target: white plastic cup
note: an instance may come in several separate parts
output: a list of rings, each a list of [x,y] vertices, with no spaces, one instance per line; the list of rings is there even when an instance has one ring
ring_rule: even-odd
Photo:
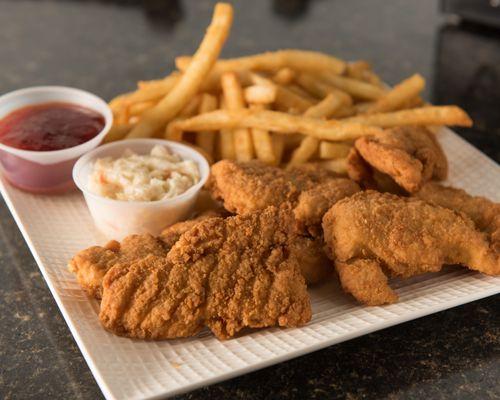
[[[45,193],[56,192],[74,187],[72,179],[72,169],[77,159],[83,154],[98,146],[110,129],[113,122],[112,112],[105,101],[93,94],[79,89],[57,86],[42,86],[16,90],[0,97],[0,119],[20,108],[31,105],[49,102],[65,102],[88,108],[97,112],[104,117],[105,124],[101,132],[89,141],[76,146],[65,149],[50,151],[34,151],[19,149],[0,143],[0,163],[4,176],[15,186],[28,191],[39,193]]]
[[[77,161],[73,169],[73,178],[76,185],[83,193],[88,207],[98,229],[109,239],[122,240],[126,235],[149,233],[156,236],[166,227],[187,217],[192,210],[200,190],[207,181],[210,170],[207,160],[197,151],[188,146],[175,142],[159,139],[130,139],[107,144],[99,147],[83,156]],[[149,154],[155,145],[161,145],[166,147],[183,159],[192,160],[197,164],[200,174],[200,180],[185,192],[173,198],[155,201],[125,201],[106,198],[94,193],[89,190],[89,178],[92,172],[93,165],[98,158],[108,157],[117,158],[123,156],[124,150],[129,149],[138,154]]]

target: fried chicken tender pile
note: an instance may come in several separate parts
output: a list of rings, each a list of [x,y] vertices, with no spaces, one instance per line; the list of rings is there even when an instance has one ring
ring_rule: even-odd
[[[148,339],[163,339],[193,336],[206,326],[221,340],[235,335],[243,328],[258,328],[271,326],[294,327],[307,323],[311,317],[311,306],[304,279],[301,275],[297,261],[290,250],[297,237],[292,228],[293,217],[291,211],[270,207],[263,211],[227,218],[210,218],[203,221],[182,235],[165,257],[152,255],[131,263],[115,265],[105,274],[100,319],[106,329],[123,336]]]
[[[397,301],[397,296],[388,285],[386,271],[391,276],[397,276],[405,278],[428,272],[437,272],[446,264],[460,264],[489,275],[500,275],[500,254],[491,247],[487,235],[477,229],[472,220],[465,215],[415,198],[404,198],[389,194],[384,194],[373,191],[365,191],[339,201],[323,217],[323,229],[330,256],[334,261],[343,288],[361,302],[371,305],[378,305]]]
[[[463,190],[455,188],[443,186],[434,182],[429,182],[423,186],[421,190],[414,195],[416,197],[426,201],[467,215],[474,223],[477,229],[487,234],[493,250],[500,253],[500,205],[480,196],[472,196]]]
[[[263,209],[268,206],[287,203],[293,206],[297,224],[317,236],[321,231],[321,219],[323,215],[335,202],[360,190],[359,186],[350,179],[340,178],[335,174],[319,167],[308,165],[300,166],[285,170],[265,164],[259,161],[241,162],[226,160],[222,160],[212,166],[211,172],[212,176],[209,187],[214,197],[221,200],[227,210],[239,214]]]
[[[230,338],[247,328],[260,328],[273,326],[294,327],[306,324],[311,318],[311,307],[306,285],[322,282],[336,269],[343,289],[368,306],[395,303],[399,298],[389,285],[389,277],[406,278],[424,273],[440,271],[443,266],[457,264],[491,275],[500,275],[500,205],[484,198],[471,196],[462,190],[442,186],[429,180],[446,178],[447,160],[435,137],[425,128],[401,127],[387,130],[377,135],[357,139],[348,159],[348,174],[354,180],[343,178],[311,164],[284,170],[258,161],[241,162],[222,160],[212,166],[211,177],[201,201],[203,212],[195,218],[169,226],[156,238],[150,235],[132,235],[119,242],[113,240],[103,247],[93,246],[76,254],[68,265],[81,285],[93,298],[102,299],[99,318],[105,328],[118,335],[144,339],[167,339],[193,336],[207,326],[220,340]],[[411,196],[406,197],[370,190],[362,191],[354,179],[364,187]]]
[[[356,140],[354,146],[348,158],[348,174],[350,178],[363,184],[366,188],[373,189],[378,188],[374,175],[375,171],[389,175],[397,184],[410,193],[418,191],[423,184],[431,179],[442,180],[446,178],[448,169],[446,156],[433,134],[423,127],[399,127],[382,131],[378,135],[361,137]]]
[[[314,284],[320,282],[331,275],[332,268],[323,250],[323,244],[321,222],[323,215],[335,202],[360,190],[359,186],[350,179],[342,178],[324,169],[311,165],[305,165],[285,170],[265,164],[259,161],[241,162],[226,160],[222,160],[212,166],[209,187],[214,197],[222,201],[226,209],[237,214],[243,214],[260,210],[270,206],[278,206],[286,204],[293,209],[296,225],[302,234],[297,237],[297,243],[293,246],[294,250],[301,249],[294,254],[298,259],[301,270],[308,284]]]

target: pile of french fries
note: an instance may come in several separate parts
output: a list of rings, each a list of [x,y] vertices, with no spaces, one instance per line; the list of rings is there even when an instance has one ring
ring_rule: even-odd
[[[212,21],[196,53],[192,56],[182,56],[175,59],[177,70],[163,79],[139,82],[136,91],[118,96],[109,103],[114,115],[114,125],[107,137],[107,142],[127,138],[160,137],[171,140],[184,142],[199,149],[211,163],[221,159],[249,160],[257,159],[272,165],[292,166],[312,161],[338,172],[345,172],[347,156],[354,140],[360,136],[376,134],[385,128],[408,125],[420,125],[432,127],[446,125],[470,126],[472,122],[463,110],[455,106],[433,106],[424,103],[420,96],[426,82],[418,73],[391,88],[385,86],[366,61],[347,62],[319,52],[296,50],[284,50],[231,59],[218,59],[232,24],[233,10],[229,4],[217,3]]]

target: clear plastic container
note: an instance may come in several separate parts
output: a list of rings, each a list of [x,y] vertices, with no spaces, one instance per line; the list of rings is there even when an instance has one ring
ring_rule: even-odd
[[[190,147],[179,143],[160,139],[131,139],[111,143],[101,146],[80,158],[75,165],[73,171],[73,178],[77,186],[83,193],[91,214],[97,227],[107,238],[119,240],[130,234],[136,234],[149,233],[156,236],[166,227],[187,217],[192,210],[200,190],[207,181],[210,170],[207,160],[198,152]],[[109,157],[117,158],[122,156],[125,150],[129,149],[138,154],[149,154],[154,145],[161,145],[170,148],[173,153],[179,154],[183,159],[193,160],[198,166],[200,173],[200,181],[185,192],[174,198],[148,202],[128,201],[117,200],[103,197],[92,192],[88,189],[89,179],[94,163],[98,158]]]
[[[66,87],[52,86],[41,86],[19,90],[0,96],[0,119],[13,111],[26,106],[49,102],[66,102],[86,107],[99,113],[105,118],[105,126],[99,134],[90,140],[79,145],[65,149],[52,151],[32,151],[19,149],[0,143],[0,163],[4,176],[15,186],[28,191],[39,193],[51,193],[74,188],[72,177],[72,169],[77,159],[83,154],[98,146],[112,126],[113,118],[112,113],[106,102],[91,93],[78,89]]]

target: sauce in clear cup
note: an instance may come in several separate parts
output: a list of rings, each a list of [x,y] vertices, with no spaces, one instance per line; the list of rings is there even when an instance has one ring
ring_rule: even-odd
[[[109,130],[112,124],[112,113],[106,102],[91,93],[81,90],[72,88],[55,86],[44,86],[18,90],[7,94],[0,97],[0,121],[18,112],[33,106],[39,106],[49,103],[63,103],[75,108],[81,108],[102,116],[103,120],[102,129],[94,135],[89,135],[87,140],[81,139],[73,143],[79,143],[66,148],[56,147],[56,150],[30,150],[19,141],[20,145],[3,143],[0,137],[0,164],[4,177],[15,186],[25,190],[37,193],[51,193],[66,190],[74,187],[72,179],[72,168],[78,158],[83,154],[98,146]],[[78,129],[74,125],[71,129]]]

